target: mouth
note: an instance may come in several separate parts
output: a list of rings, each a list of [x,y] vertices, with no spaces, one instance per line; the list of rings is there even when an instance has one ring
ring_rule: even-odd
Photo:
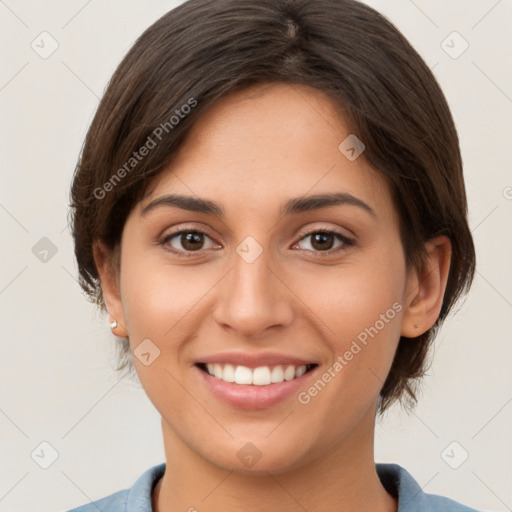
[[[195,365],[201,370],[214,378],[224,382],[246,386],[271,386],[274,384],[280,384],[286,381],[292,381],[301,377],[305,374],[310,372],[319,365],[314,363],[298,365],[279,365],[261,366],[253,368],[241,365],[235,365],[227,363],[208,363],[200,362]]]

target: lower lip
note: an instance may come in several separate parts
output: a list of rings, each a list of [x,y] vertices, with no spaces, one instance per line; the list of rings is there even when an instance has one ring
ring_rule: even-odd
[[[196,366],[195,368],[209,389],[215,396],[228,404],[238,408],[251,409],[264,409],[275,405],[288,398],[292,395],[296,395],[304,385],[306,381],[316,369],[316,367],[299,377],[292,380],[263,386],[253,385],[241,385],[233,383],[229,383],[210,375]]]

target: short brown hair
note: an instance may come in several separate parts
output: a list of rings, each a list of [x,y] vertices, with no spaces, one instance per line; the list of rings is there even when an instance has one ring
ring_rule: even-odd
[[[447,102],[432,72],[402,34],[380,13],[354,0],[188,0],[159,19],[138,38],[115,72],[102,99],[87,134],[71,186],[71,221],[81,285],[92,301],[106,310],[92,249],[94,240],[101,240],[116,255],[127,216],[143,196],[150,181],[165,169],[197,118],[223,95],[260,83],[280,82],[307,85],[327,93],[343,111],[351,128],[365,144],[364,158],[390,181],[394,203],[400,217],[401,236],[408,266],[422,267],[426,241],[442,233],[449,237],[452,244],[452,261],[441,312],[433,328],[413,340],[401,338],[389,375],[381,391],[380,413],[398,398],[412,405],[416,401],[415,384],[425,371],[426,355],[438,329],[457,300],[469,289],[475,272],[475,250],[467,219],[467,205],[458,137]],[[165,142],[152,147],[143,159],[135,161],[133,154],[165,131]],[[132,365],[128,341],[124,340],[124,362],[117,369]]]

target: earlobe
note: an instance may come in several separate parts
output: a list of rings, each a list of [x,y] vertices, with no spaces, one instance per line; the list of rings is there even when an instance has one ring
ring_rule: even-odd
[[[424,333],[434,325],[440,313],[446,288],[449,273],[451,258],[451,241],[447,236],[441,235],[426,242],[427,258],[423,269],[411,269],[408,279],[404,302],[404,311],[401,335],[405,337],[414,338]]]
[[[114,334],[119,337],[127,337],[128,334],[126,329],[120,294],[118,273],[117,266],[115,261],[117,254],[107,248],[101,241],[97,240],[93,244],[93,254],[97,270],[100,278],[104,301],[109,315],[108,322]]]

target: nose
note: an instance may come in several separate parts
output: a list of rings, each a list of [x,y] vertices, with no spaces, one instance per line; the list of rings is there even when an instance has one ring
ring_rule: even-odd
[[[237,253],[233,256],[233,267],[224,279],[218,292],[220,292],[214,314],[215,321],[224,328],[233,330],[240,336],[254,339],[265,336],[270,328],[278,329],[288,326],[292,321],[294,312],[293,303],[294,293],[287,287],[291,285],[286,282],[285,276],[280,275],[279,268],[274,268],[268,250],[264,250],[255,260],[245,259]]]

